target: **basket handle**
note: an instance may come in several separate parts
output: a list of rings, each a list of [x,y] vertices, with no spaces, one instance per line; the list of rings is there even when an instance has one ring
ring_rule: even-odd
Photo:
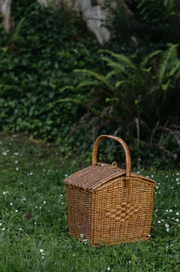
[[[92,165],[96,165],[97,163],[97,153],[100,142],[104,139],[106,139],[106,138],[115,140],[121,144],[124,150],[126,159],[126,184],[128,188],[129,186],[129,182],[131,174],[131,160],[130,153],[128,147],[124,141],[120,138],[115,136],[107,135],[100,135],[95,142],[93,147],[92,158]]]

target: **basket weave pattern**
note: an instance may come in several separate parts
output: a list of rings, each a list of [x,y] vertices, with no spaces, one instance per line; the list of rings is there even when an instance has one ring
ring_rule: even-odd
[[[154,186],[157,184],[153,180],[131,173],[131,161],[129,151],[127,146],[122,139],[113,136],[103,135],[98,138],[94,145],[93,152],[92,166],[78,172],[65,179],[68,210],[69,235],[75,236],[79,238],[80,234],[84,234],[84,238],[89,239],[93,245],[97,245],[101,242],[110,244],[134,241],[145,240],[149,239],[152,216]],[[126,171],[111,165],[101,163],[97,163],[97,154],[99,143],[106,138],[110,138],[118,141],[124,147],[126,158]]]

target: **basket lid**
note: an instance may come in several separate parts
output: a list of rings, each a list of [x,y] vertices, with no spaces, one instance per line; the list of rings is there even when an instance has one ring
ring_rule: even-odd
[[[140,179],[149,181],[149,182],[154,184],[155,187],[156,183],[156,182],[152,180],[136,174],[131,173],[131,160],[129,150],[125,142],[120,138],[115,136],[107,135],[101,135],[95,142],[93,147],[92,158],[92,166],[79,171],[68,177],[64,180],[65,185],[66,184],[81,188],[88,191],[93,191],[103,184],[107,182],[112,179],[117,178],[124,175],[125,176],[126,186],[129,187],[130,178],[135,177]],[[117,167],[117,163],[115,162],[116,166],[111,165],[102,163],[97,163],[97,155],[98,147],[100,143],[103,139],[111,139],[115,140],[121,144],[123,148],[125,153],[126,163],[126,170],[123,170]]]
[[[125,176],[126,175],[126,171],[117,167],[112,167],[112,165],[100,163],[96,164],[98,165],[94,165],[81,170],[75,173],[68,177],[64,180],[64,183],[71,186],[81,188],[88,191],[93,191],[99,187],[100,186],[112,179],[117,178],[121,176]],[[150,179],[143,176],[137,174],[131,173],[131,177],[135,177],[145,181],[145,180],[156,185],[156,182]]]

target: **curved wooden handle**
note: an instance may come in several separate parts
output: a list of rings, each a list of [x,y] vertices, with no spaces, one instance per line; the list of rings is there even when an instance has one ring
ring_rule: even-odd
[[[96,165],[97,161],[97,153],[100,142],[104,139],[106,139],[106,138],[115,140],[121,144],[124,150],[126,159],[126,179],[128,187],[129,187],[129,182],[131,174],[131,160],[130,153],[128,147],[124,141],[121,138],[109,135],[102,135],[95,141],[92,154],[92,165]]]

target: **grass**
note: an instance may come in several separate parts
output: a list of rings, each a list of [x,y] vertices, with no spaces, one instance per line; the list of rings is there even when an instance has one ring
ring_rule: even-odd
[[[65,159],[60,152],[61,148],[52,144],[48,144],[30,139],[21,135],[12,135],[0,134],[0,178],[1,182],[0,191],[0,248],[0,271],[15,271],[19,272],[23,271],[43,272],[58,271],[83,271],[100,272],[109,271],[180,271],[180,201],[179,197],[180,191],[180,173],[177,171],[162,172],[154,170],[143,172],[140,174],[148,176],[157,181],[157,187],[155,188],[153,217],[150,240],[146,242],[140,242],[136,244],[129,243],[121,245],[107,246],[96,248],[92,247],[88,244],[84,244],[68,235],[68,228],[67,211],[65,187],[63,180],[65,176],[73,173],[82,168],[88,166],[74,160]],[[168,223],[168,227],[164,226]]]

